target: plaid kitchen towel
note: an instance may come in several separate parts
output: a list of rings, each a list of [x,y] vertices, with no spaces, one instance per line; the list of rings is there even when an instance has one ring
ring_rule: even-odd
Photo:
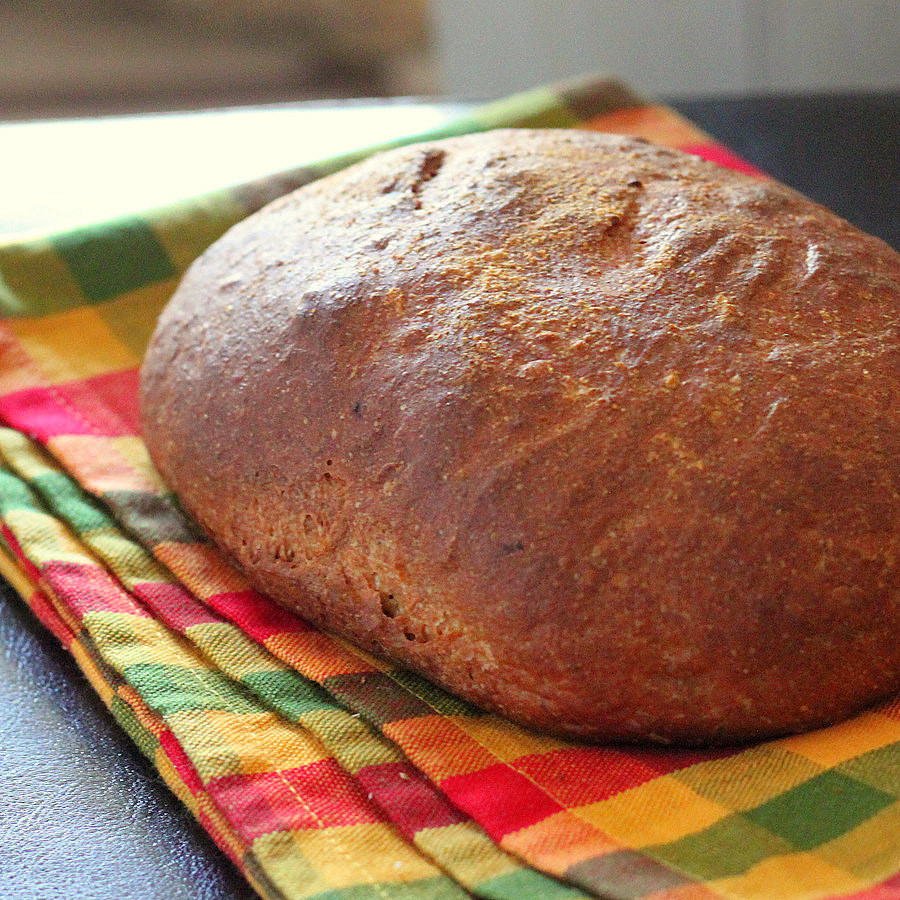
[[[152,467],[139,436],[136,397],[138,365],[157,316],[190,261],[232,224],[273,197],[361,158],[363,151],[137,216],[0,248],[0,490],[0,569],[76,660],[116,717],[176,793],[264,897],[344,900],[463,897],[506,898],[900,898],[900,698],[829,729],[746,747],[703,751],[587,746],[541,736],[474,709],[432,685],[314,629],[249,588],[184,518]],[[574,126],[641,135],[747,171],[751,169],[674,112],[636,97],[616,82],[596,80],[529,92],[482,108],[428,138],[505,125],[551,127]]]

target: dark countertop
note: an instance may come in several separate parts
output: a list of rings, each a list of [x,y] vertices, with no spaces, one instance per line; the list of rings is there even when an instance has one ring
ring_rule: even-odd
[[[119,729],[71,659],[42,628],[15,594],[0,587],[0,895],[8,900],[49,900],[53,898],[83,898],[93,900],[189,900],[242,900],[256,895],[175,798],[153,769]],[[859,226],[900,247],[900,199],[897,182],[897,160],[900,147],[900,93],[882,95],[673,101],[672,105],[754,164],[832,208]]]
[[[157,900],[249,900],[257,895],[167,787],[151,765],[116,724],[75,663],[4,582],[0,588],[0,870],[0,896],[8,900]]]
[[[900,249],[900,92],[876,94],[794,96],[670,101],[671,105],[740,155],[775,177],[843,216],[863,230],[881,237],[896,249]]]

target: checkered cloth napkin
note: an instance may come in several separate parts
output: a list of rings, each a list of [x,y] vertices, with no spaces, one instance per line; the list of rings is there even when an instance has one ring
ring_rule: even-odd
[[[187,265],[228,227],[271,198],[362,157],[356,153],[137,216],[0,248],[0,456],[0,568],[41,620],[72,654],[115,717],[175,792],[265,898],[337,900],[478,897],[511,900],[526,898],[899,898],[900,883],[900,697],[830,729],[747,747],[699,751],[579,745],[532,733],[471,707],[411,674],[317,631],[253,591],[192,528],[155,472],[141,442],[136,403],[137,370],[154,321]],[[506,126],[573,126],[636,134],[743,169],[748,167],[672,111],[641,100],[617,83],[603,80],[529,92],[485,107],[428,137]]]

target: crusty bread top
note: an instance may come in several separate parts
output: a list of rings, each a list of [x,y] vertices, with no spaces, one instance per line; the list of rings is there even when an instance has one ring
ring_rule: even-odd
[[[824,721],[900,685],[900,413],[900,348],[898,344],[900,257],[886,245],[782,186],[721,169],[697,158],[624,137],[565,131],[499,131],[396,150],[286,196],[239,225],[195,263],[161,320],[142,375],[147,442],[155,461],[188,508],[266,591],[312,618],[436,678],[472,699],[544,728],[596,736],[704,739],[776,731]]]

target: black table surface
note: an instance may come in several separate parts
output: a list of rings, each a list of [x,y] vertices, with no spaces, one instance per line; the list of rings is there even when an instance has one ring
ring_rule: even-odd
[[[781,181],[831,209],[861,228],[900,249],[900,92],[878,94],[791,96],[673,101],[672,105],[738,154]]]
[[[12,900],[64,898],[99,900],[189,900],[242,900],[256,895],[118,727],[69,656],[39,624],[17,596],[6,585],[0,586],[0,897]],[[900,131],[900,93],[878,95],[774,97],[671,101],[672,105],[746,159],[895,246],[900,246],[900,201],[897,172]]]

